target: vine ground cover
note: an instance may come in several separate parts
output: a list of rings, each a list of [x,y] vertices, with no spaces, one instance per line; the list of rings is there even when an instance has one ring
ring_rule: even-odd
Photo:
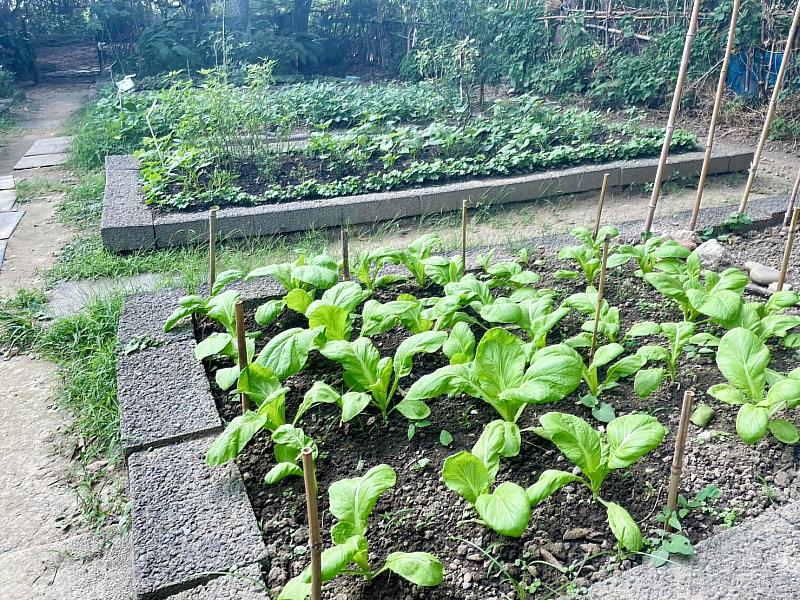
[[[533,508],[530,526],[518,540],[499,536],[474,521],[475,514],[440,481],[441,467],[448,456],[473,446],[485,424],[498,417],[491,405],[461,393],[453,398],[431,400],[432,415],[412,428],[395,412],[386,426],[377,411],[370,411],[340,427],[338,410],[327,404],[306,413],[301,426],[317,442],[321,509],[327,510],[326,488],[336,480],[359,475],[377,464],[389,464],[398,475],[394,490],[386,492],[374,511],[370,527],[370,551],[378,564],[389,552],[422,550],[436,554],[445,566],[445,583],[437,588],[420,590],[395,577],[372,584],[341,579],[329,584],[329,589],[353,595],[354,586],[362,587],[363,598],[498,598],[511,590],[486,556],[506,566],[509,574],[546,597],[605,577],[617,563],[615,544],[604,515],[581,485],[562,488],[557,501],[545,501]],[[647,537],[649,527],[658,528],[683,388],[690,387],[700,393],[723,380],[714,364],[713,353],[682,353],[676,369],[681,387],[663,385],[648,400],[635,397],[633,377],[606,391],[604,397],[621,415],[636,411],[654,414],[668,430],[667,441],[628,470],[611,473],[603,487],[602,497],[628,509]],[[238,459],[271,556],[266,576],[271,585],[279,586],[306,567],[302,482],[290,478],[271,488],[262,483],[275,460],[268,433],[259,433]],[[768,479],[795,462],[794,450],[770,438],[752,449],[736,438],[736,408],[715,404],[717,415],[712,434],[690,444],[688,463],[707,467],[691,469],[690,486],[698,492],[706,483],[715,483],[727,491],[735,489],[743,471]],[[624,332],[639,321],[678,322],[682,315],[676,305],[655,300],[653,292],[627,269],[610,272],[607,301],[620,309],[620,330]],[[543,470],[570,470],[571,466],[547,440],[525,432],[520,455],[501,460],[497,481],[532,485]],[[754,515],[773,501],[769,494],[755,495],[748,491],[735,498],[724,496],[725,511],[709,504],[683,518],[684,532],[693,542],[702,539],[723,521],[730,524],[738,513]],[[288,379],[287,414],[293,414],[317,380],[342,388],[342,368],[314,352],[305,369]],[[544,257],[529,266],[543,276],[539,285],[555,289],[559,300],[582,291],[582,283],[552,277],[565,263]],[[523,429],[537,425],[539,415],[556,410],[573,413],[598,426],[589,409],[578,402],[579,391],[556,405],[529,406],[518,422]],[[255,351],[284,330],[307,326],[306,318],[297,312],[285,311],[265,329],[257,324],[253,311],[247,314],[247,331],[262,331]],[[422,290],[409,282],[375,290],[374,299],[389,303],[403,292],[420,297],[441,295],[441,288],[433,284]],[[229,421],[241,412],[236,398],[217,388],[214,376],[223,363],[209,363],[212,388],[223,418]],[[438,353],[417,358],[405,387],[449,363],[448,357]],[[410,333],[399,326],[372,337],[382,356],[391,356]],[[549,341],[553,344],[579,332],[586,316],[573,311],[556,325]],[[774,368],[783,371],[793,368],[793,350],[773,348]],[[201,340],[220,328],[201,321],[195,333]],[[639,344],[626,339],[627,349],[633,354]],[[352,326],[359,331],[358,316]],[[716,460],[726,453],[730,460]],[[481,338],[482,326],[474,331]]]

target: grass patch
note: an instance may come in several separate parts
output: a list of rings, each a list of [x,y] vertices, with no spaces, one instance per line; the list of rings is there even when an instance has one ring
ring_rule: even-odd
[[[18,202],[23,203],[42,199],[50,195],[58,193],[67,193],[70,189],[67,183],[56,180],[52,180],[44,178],[27,178],[18,182],[15,187]]]
[[[36,340],[40,319],[44,314],[46,299],[42,291],[32,291],[21,289],[11,298],[0,303],[0,333],[2,333],[0,349],[9,350],[16,347],[23,351],[32,348]]]
[[[69,189],[64,201],[59,204],[58,209],[59,219],[62,223],[82,228],[97,226],[101,216],[105,182],[105,173],[101,170],[90,170],[83,172],[76,173],[77,183]]]
[[[47,274],[48,286],[62,280],[95,279],[101,277],[123,277],[146,273],[158,273],[174,275],[178,284],[192,291],[207,278],[207,246],[181,247],[147,251],[140,251],[122,255],[111,252],[103,246],[100,235],[95,233],[79,236],[64,248],[55,265]],[[286,259],[297,251],[322,252],[329,240],[319,232],[310,232],[292,239],[260,238],[232,241],[220,244],[217,253],[218,270],[237,269],[248,271],[258,266]]]

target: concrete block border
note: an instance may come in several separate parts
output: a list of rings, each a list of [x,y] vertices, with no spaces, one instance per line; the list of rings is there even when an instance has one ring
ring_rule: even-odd
[[[401,218],[460,210],[462,199],[469,199],[472,204],[506,204],[600,189],[604,173],[609,173],[611,186],[626,186],[652,182],[659,159],[653,158],[577,167],[518,176],[467,181],[389,192],[246,207],[228,207],[220,210],[217,223],[220,236],[231,238],[262,236],[341,226],[345,224],[367,224]],[[118,252],[157,247],[161,248],[189,244],[207,239],[207,211],[164,213],[145,206],[138,176],[138,161],[131,156],[109,156],[106,160],[106,184],[101,225],[101,234],[105,247]],[[720,147],[715,151],[710,167],[711,175],[747,170],[753,155],[752,151],[737,151]],[[666,177],[698,175],[702,162],[702,152],[690,152],[669,157]]]
[[[262,573],[268,572],[266,548],[236,464],[211,469],[204,464],[205,451],[222,426],[200,363],[192,357],[195,341],[189,324],[165,335],[160,328],[182,294],[181,290],[161,290],[127,297],[117,332],[121,348],[137,337],[145,337],[150,344],[141,351],[118,355],[117,374],[121,425],[130,481],[131,525],[135,598],[141,600],[164,598],[265,600],[270,597]],[[787,202],[787,195],[754,200],[751,204],[752,229],[762,229],[779,223]],[[239,281],[232,284],[250,308],[281,295],[282,286],[266,277],[248,282]],[[717,228],[736,208],[736,204],[701,210],[700,224]],[[532,239],[527,244],[547,251],[568,241],[564,234]],[[619,223],[620,239],[636,239],[641,231],[641,220]],[[688,212],[656,222],[657,231],[685,223]],[[469,267],[476,266],[475,257],[487,249],[474,247],[468,254]],[[501,246],[494,257],[511,256]],[[796,505],[790,519],[798,520]]]

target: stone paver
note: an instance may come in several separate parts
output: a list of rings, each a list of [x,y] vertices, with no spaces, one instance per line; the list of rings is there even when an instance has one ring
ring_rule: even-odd
[[[51,317],[62,317],[75,314],[94,299],[119,293],[129,295],[136,293],[152,291],[168,283],[167,277],[159,274],[142,274],[129,277],[117,278],[100,278],[92,280],[85,280],[62,282],[47,291],[48,306]]]
[[[795,519],[798,514],[798,502],[775,512],[769,512],[710,538],[697,545],[693,559],[655,569],[647,564],[590,587],[589,597],[595,600],[738,600],[785,600],[800,598],[800,569],[796,566],[800,552],[800,531],[784,515]]]
[[[0,191],[0,212],[10,211],[16,201],[16,193],[13,189],[11,190],[6,190]]]
[[[2,270],[2,266],[5,255],[5,253],[7,246],[7,241],[5,240],[0,240],[0,271]]]
[[[68,159],[68,154],[64,153],[56,153],[54,154],[46,154],[29,156],[27,155],[21,158],[14,166],[14,170],[21,170],[36,169],[40,168],[58,166],[66,163]]]
[[[6,176],[0,176],[0,191],[5,190],[12,190],[15,186],[15,181],[13,176],[8,175]]]
[[[9,211],[5,212],[0,212],[0,240],[8,240],[24,215],[26,211]]]
[[[70,141],[70,138],[66,137],[55,137],[36,140],[31,147],[25,154],[25,156],[29,156],[66,153],[68,149]]]

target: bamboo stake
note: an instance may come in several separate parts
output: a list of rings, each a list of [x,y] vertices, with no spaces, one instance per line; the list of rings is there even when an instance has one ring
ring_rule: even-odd
[[[791,220],[794,211],[796,200],[800,191],[800,168],[798,168],[796,179],[790,196],[789,201],[785,215],[783,224],[785,228],[788,226]]]
[[[660,195],[664,173],[678,113],[680,106],[691,51],[696,33],[701,0],[694,0],[691,17],[685,40],[680,68],[674,92],[660,157],[654,182],[653,190],[648,207],[644,230],[645,235],[650,233]]]
[[[693,391],[687,390],[684,394],[678,430],[676,435],[675,448],[673,459],[670,471],[667,506],[669,514],[674,512],[677,506],[677,500],[682,472],[686,440],[690,416],[695,395]],[[665,526],[667,530],[671,530],[668,521]]]
[[[777,285],[777,291],[782,291],[787,272],[789,260],[794,242],[798,221],[799,216],[800,218],[800,208],[795,208],[793,212],[786,243],[783,256],[779,278]]]
[[[603,299],[606,275],[606,268],[609,251],[609,239],[607,235],[603,242],[603,250],[601,263],[600,278],[598,289],[598,295],[596,307],[596,311],[591,343],[589,358],[590,362],[593,357],[596,348],[601,311]]]
[[[243,304],[240,299],[235,305],[236,331],[237,337],[238,363],[241,374],[248,365],[248,359],[246,341],[244,317]],[[245,414],[248,410],[252,408],[252,404],[247,394],[241,391],[240,396],[241,400],[242,414]]]
[[[344,282],[350,280],[349,248],[349,243],[347,230],[342,227],[341,232],[342,260],[342,273]]]
[[[725,51],[721,70],[716,91],[715,99],[708,131],[705,153],[696,195],[688,228],[690,230],[695,230],[709,168],[715,137],[718,117],[722,102],[725,85],[730,63],[730,59],[735,39],[736,27],[740,5],[740,0],[734,0],[732,10]]]
[[[597,238],[599,231],[604,203],[608,188],[609,174],[605,172],[603,179],[597,211],[595,224],[593,234],[593,240]]]
[[[210,209],[208,218],[209,240],[209,270],[208,277],[209,295],[211,294],[216,281],[216,224],[219,207],[215,206]]]
[[[318,514],[317,499],[317,491],[312,450],[309,446],[302,449],[302,460],[305,488],[309,529],[309,543],[311,555],[311,600],[321,600],[321,549],[322,545]]]
[[[768,137],[787,67],[791,58],[795,36],[800,20],[800,0],[796,7],[793,17],[781,64],[779,68],[759,141],[755,151],[749,172],[747,181],[738,210],[738,214],[743,214],[746,210],[763,151]]]
[[[466,240],[467,236],[468,202],[468,199],[464,199],[462,202],[461,235],[461,253],[462,271],[466,274],[466,252],[467,244]]]

